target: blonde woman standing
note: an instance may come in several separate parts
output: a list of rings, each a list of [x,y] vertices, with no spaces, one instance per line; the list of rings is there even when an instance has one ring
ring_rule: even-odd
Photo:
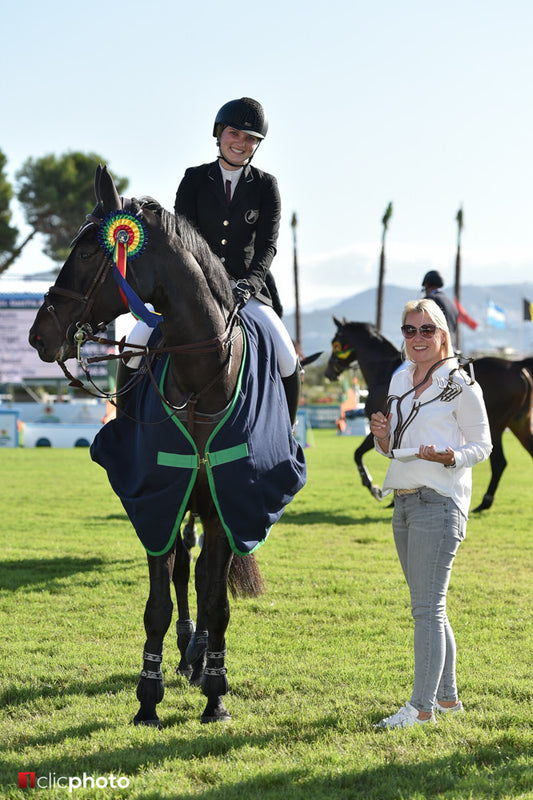
[[[458,697],[455,672],[456,650],[454,635],[447,616],[446,599],[453,561],[465,533],[471,497],[472,467],[490,456],[492,447],[488,420],[481,388],[460,367],[454,355],[446,320],[441,310],[431,299],[408,302],[401,316],[407,364],[393,375],[390,383],[387,415],[379,412],[372,415],[370,425],[377,451],[391,459],[384,483],[384,494],[394,492],[393,533],[399,560],[409,588],[414,629],[414,682],[410,700],[395,713],[381,720],[375,727],[395,728],[435,722],[435,710],[441,713],[462,711],[463,707]]]

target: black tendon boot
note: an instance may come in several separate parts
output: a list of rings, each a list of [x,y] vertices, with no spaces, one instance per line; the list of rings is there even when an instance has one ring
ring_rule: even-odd
[[[302,369],[300,364],[298,361],[294,373],[287,377],[282,377],[282,381],[284,388],[290,417],[291,425],[294,426],[296,422],[300,399],[302,375]]]

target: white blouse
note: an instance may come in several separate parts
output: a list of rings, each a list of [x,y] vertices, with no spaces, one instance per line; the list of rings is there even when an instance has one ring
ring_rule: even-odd
[[[489,457],[492,450],[492,445],[488,419],[481,388],[477,382],[471,384],[469,376],[462,370],[452,371],[457,362],[446,362],[433,372],[431,385],[416,399],[412,392],[401,400],[392,399],[391,435],[388,453],[384,453],[376,439],[374,448],[391,459],[383,487],[383,495],[388,494],[396,489],[428,487],[445,496],[451,497],[466,518],[470,506],[472,481],[471,468]],[[421,459],[405,450],[419,450],[420,445],[435,445],[437,449],[446,449],[449,445],[455,452],[455,468],[446,468],[441,464]],[[410,363],[393,374],[389,388],[389,398],[399,398],[413,388],[414,364]],[[394,434],[406,422],[400,442],[394,442]]]

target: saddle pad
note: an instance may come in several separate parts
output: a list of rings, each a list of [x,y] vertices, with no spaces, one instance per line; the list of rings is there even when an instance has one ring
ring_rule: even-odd
[[[91,447],[91,458],[106,470],[110,482],[147,552],[153,555],[163,554],[171,547],[179,531],[198,472],[201,460],[205,460],[211,494],[233,551],[241,556],[251,553],[265,541],[273,524],[280,518],[286,506],[306,483],[306,464],[302,448],[293,436],[283,387],[270,334],[261,325],[242,315],[241,320],[245,341],[245,352],[235,393],[227,413],[210,436],[204,453],[199,454],[193,439],[158,393],[147,376],[132,390],[123,415],[107,423],[98,433]],[[168,354],[156,359],[152,371],[162,394],[169,358]]]

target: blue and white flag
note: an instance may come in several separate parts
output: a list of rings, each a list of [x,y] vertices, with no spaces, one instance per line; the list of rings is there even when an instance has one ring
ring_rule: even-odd
[[[489,300],[487,308],[487,323],[492,326],[498,328],[505,328],[506,324],[505,311],[501,306],[496,305],[493,301]]]

